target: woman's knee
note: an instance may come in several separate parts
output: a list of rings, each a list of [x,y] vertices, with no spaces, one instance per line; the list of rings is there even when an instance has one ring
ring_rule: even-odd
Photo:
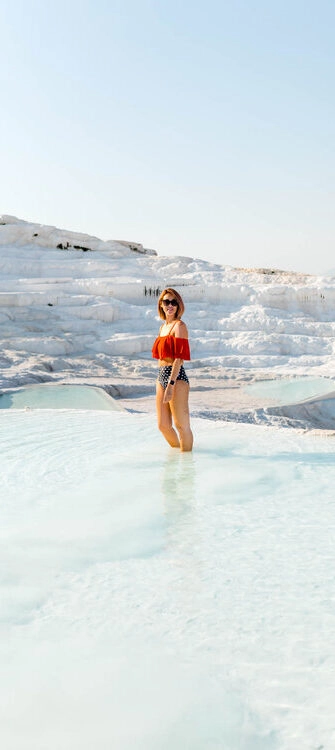
[[[172,428],[172,423],[169,423],[163,420],[158,420],[158,428],[164,435],[164,433],[168,433]]]
[[[178,419],[175,423],[175,425],[177,430],[180,435],[188,435],[191,431],[189,422],[180,422]]]

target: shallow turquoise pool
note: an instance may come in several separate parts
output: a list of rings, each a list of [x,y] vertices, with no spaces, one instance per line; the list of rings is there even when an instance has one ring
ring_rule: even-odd
[[[260,382],[251,384],[245,387],[245,391],[256,396],[262,397],[275,400],[278,404],[290,404],[326,394],[335,391],[335,381],[326,378],[318,377],[314,378],[308,377],[293,379],[278,379]]]
[[[96,410],[119,410],[120,408],[113,398],[102,389],[94,386],[74,385],[42,384],[23,387],[0,395],[0,409],[73,409]]]

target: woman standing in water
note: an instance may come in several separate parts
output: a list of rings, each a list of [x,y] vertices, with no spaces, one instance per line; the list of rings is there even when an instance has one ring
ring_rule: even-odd
[[[183,365],[184,360],[190,360],[190,353],[187,327],[181,319],[184,310],[184,306],[181,296],[173,288],[165,288],[158,299],[158,313],[164,322],[161,327],[152,349],[152,356],[159,360],[159,371],[156,389],[156,400],[158,427],[171,447],[180,447],[181,451],[192,451],[193,437],[190,427],[188,400],[189,394],[189,381]]]

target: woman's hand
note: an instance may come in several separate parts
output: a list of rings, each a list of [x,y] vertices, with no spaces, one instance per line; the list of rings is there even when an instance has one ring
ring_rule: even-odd
[[[171,401],[173,396],[173,392],[174,386],[168,384],[165,390],[163,399],[163,403],[167,403]]]

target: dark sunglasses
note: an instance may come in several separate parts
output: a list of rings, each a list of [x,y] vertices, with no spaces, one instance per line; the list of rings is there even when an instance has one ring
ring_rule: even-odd
[[[178,307],[178,302],[174,299],[164,299],[163,298],[162,303],[165,307],[168,307],[170,305],[174,307]]]

